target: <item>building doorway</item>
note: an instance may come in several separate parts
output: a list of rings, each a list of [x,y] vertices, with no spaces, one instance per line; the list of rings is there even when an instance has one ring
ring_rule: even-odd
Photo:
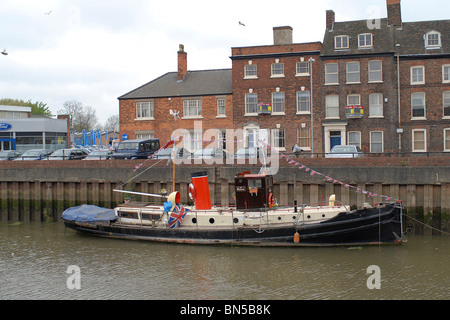
[[[331,123],[323,123],[324,131],[324,152],[329,153],[332,148],[336,145],[346,145],[346,130],[347,122],[335,122]]]
[[[342,142],[341,135],[341,131],[330,131],[330,151],[334,146],[339,145],[341,145],[341,140]]]
[[[16,139],[0,139],[0,151],[3,151],[16,150]]]

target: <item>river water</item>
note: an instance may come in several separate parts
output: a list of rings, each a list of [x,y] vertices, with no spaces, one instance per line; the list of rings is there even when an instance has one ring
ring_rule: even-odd
[[[47,299],[58,300],[78,299],[87,300],[95,299],[206,300],[314,300],[392,299],[446,300],[450,298],[450,236],[408,236],[408,243],[398,246],[315,248],[266,248],[210,246],[153,243],[142,241],[116,240],[83,235],[67,229],[60,223],[0,223],[0,300],[30,299],[35,300]],[[369,266],[378,266],[375,272]]]

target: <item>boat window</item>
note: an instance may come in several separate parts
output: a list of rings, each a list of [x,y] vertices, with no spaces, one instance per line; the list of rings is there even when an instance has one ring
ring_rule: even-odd
[[[119,213],[119,217],[134,219],[138,219],[138,214],[136,212],[132,212],[120,211]]]
[[[150,220],[148,221],[156,220],[160,220],[160,215],[156,214],[143,213],[141,214],[142,216],[142,220]]]
[[[248,180],[248,187],[251,188],[261,188],[262,186],[262,182],[259,178],[258,180]]]

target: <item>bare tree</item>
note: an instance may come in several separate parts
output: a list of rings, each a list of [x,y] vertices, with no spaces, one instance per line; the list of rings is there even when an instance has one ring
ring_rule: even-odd
[[[71,118],[72,126],[76,132],[80,132],[84,129],[88,131],[96,129],[99,126],[98,121],[96,114],[96,110],[92,107],[88,106],[83,106],[83,104],[76,100],[71,100],[63,103],[63,108],[57,112],[60,114],[69,114]]]
[[[103,131],[114,132],[118,132],[120,131],[119,120],[119,115],[112,115],[114,116],[110,116],[106,121],[103,128]]]

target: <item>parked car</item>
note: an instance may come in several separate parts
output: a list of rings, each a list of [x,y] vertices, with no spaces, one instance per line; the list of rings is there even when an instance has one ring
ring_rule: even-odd
[[[350,145],[336,145],[331,149],[330,153],[326,154],[325,157],[328,158],[359,158],[364,157],[364,155],[360,148],[358,146]]]
[[[48,160],[80,160],[86,158],[86,157],[89,153],[85,150],[79,149],[59,149],[52,153],[48,158]]]
[[[259,149],[255,147],[251,147],[249,148],[242,148],[238,149],[236,153],[233,155],[234,159],[254,159],[259,158],[262,151]]]
[[[101,149],[103,150],[95,150],[93,151],[82,160],[102,160],[109,159],[111,155],[115,153],[115,151],[106,149]]]
[[[166,159],[173,158],[173,157],[172,153],[174,149],[172,148],[167,148],[159,151],[153,155],[154,160],[155,159]],[[192,154],[187,149],[183,148],[175,148],[175,159],[185,159],[190,158]]]
[[[1,151],[0,154],[0,160],[13,160],[21,156],[22,154],[23,153],[13,150],[9,150],[11,151]]]
[[[50,154],[52,154],[52,152],[51,150],[43,149],[30,149],[22,154],[21,156],[15,159],[14,160],[14,161],[25,160],[38,160],[47,159]]]
[[[226,157],[226,153],[223,149],[217,148],[203,148],[205,149],[200,149],[195,151],[190,157],[190,159],[225,159]]]
[[[160,149],[160,144],[159,139],[136,139],[130,140],[121,141],[118,146],[115,154],[111,155],[111,159],[145,159],[147,158]]]

